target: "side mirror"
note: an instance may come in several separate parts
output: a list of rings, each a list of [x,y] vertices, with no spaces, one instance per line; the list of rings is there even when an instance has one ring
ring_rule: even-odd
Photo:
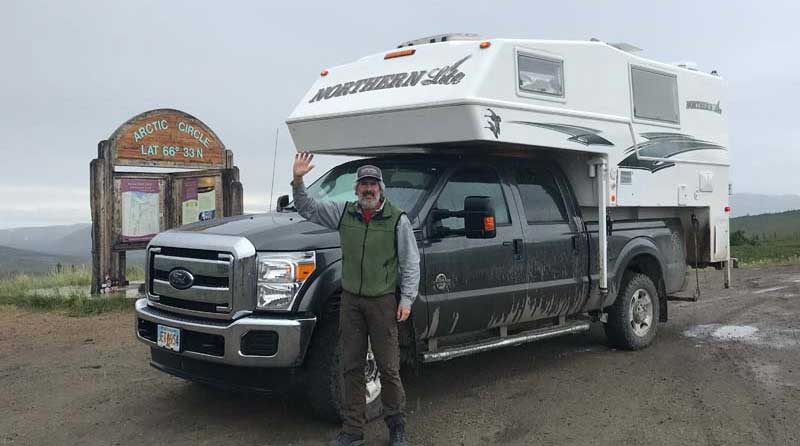
[[[287,195],[283,195],[278,198],[277,202],[277,206],[276,211],[280,212],[289,205],[289,196]]]
[[[496,237],[495,221],[494,206],[491,198],[484,196],[467,196],[464,201],[465,234],[467,238],[492,238]]]

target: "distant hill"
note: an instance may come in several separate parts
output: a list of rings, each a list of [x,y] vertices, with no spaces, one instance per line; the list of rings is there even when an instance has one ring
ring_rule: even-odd
[[[800,239],[800,210],[784,212],[732,218],[730,222],[730,229],[732,233],[738,230],[744,231],[747,237],[750,238],[757,236],[761,239]]]
[[[737,217],[751,215],[757,215],[769,213],[779,213],[787,211],[800,209],[800,195],[768,195],[742,193],[731,195],[731,217]]]
[[[36,227],[25,227],[0,230],[0,245],[8,247],[48,254],[76,257],[87,260],[91,258],[91,224],[82,224]]]
[[[27,250],[23,250],[5,246],[0,246],[0,277],[4,277],[20,273],[46,273],[54,270],[59,262],[65,270],[74,265],[86,264],[87,260],[83,258],[46,254]]]
[[[0,230],[0,246],[17,249],[26,252],[33,252],[42,256],[50,256],[57,259],[66,258],[71,262],[82,263],[91,263],[91,224],[75,224],[73,225],[66,225],[39,227],[25,227]],[[144,266],[144,251],[128,251],[127,256],[127,266]],[[33,270],[41,270],[45,265],[41,265]],[[20,267],[20,271],[27,271],[31,268],[24,269]],[[47,263],[46,259],[42,259],[43,263]]]

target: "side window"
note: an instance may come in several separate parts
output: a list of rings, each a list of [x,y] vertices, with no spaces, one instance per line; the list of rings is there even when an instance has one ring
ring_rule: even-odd
[[[516,180],[525,211],[527,222],[530,224],[567,221],[567,214],[564,203],[554,178],[550,173],[543,170],[528,168],[519,168],[516,173]]]
[[[438,198],[435,207],[440,209],[455,210],[463,210],[464,200],[467,196],[488,196],[492,198],[495,208],[495,220],[497,225],[510,224],[510,219],[507,204],[497,174],[492,169],[474,168],[459,170],[450,178]],[[464,220],[459,218],[447,218],[440,221],[441,226],[453,231],[464,230]]]
[[[519,89],[524,91],[561,97],[564,97],[564,83],[563,62],[558,60],[553,60],[541,57],[518,54],[517,58],[518,80]]]
[[[631,67],[631,77],[634,108],[634,117],[679,124],[678,96],[677,77],[673,74],[656,72],[637,67]]]

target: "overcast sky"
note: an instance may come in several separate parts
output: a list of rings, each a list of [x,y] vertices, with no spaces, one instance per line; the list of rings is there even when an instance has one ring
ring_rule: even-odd
[[[800,128],[796,106],[800,101],[799,2],[691,1],[644,2],[540,1],[313,2],[105,1],[60,1],[2,0],[0,4],[0,143],[0,228],[38,225],[89,222],[89,163],[96,154],[96,144],[128,119],[146,110],[177,107],[207,123],[234,153],[244,186],[246,211],[263,211],[267,208],[276,128],[280,130],[275,196],[289,192],[288,181],[294,147],[284,121],[322,69],[394,47],[402,41],[444,32],[472,32],[488,37],[585,40],[594,37],[611,42],[629,42],[644,49],[642,56],[664,62],[695,61],[703,71],[717,70],[729,83],[726,111],[731,132],[732,177],[735,193],[800,194]],[[328,156],[318,161],[315,177],[342,159]]]

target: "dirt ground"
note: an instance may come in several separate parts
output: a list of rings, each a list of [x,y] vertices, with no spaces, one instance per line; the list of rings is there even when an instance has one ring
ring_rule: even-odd
[[[670,302],[670,322],[660,325],[655,345],[639,353],[609,349],[600,326],[587,333],[425,366],[420,376],[407,376],[409,434],[414,445],[540,444],[545,445],[625,444],[630,445],[800,445],[800,266],[734,270],[733,289],[722,289],[722,272],[701,273],[702,297],[698,303]],[[134,340],[133,313],[118,313],[86,318],[71,318],[4,307],[0,315],[0,445],[122,445],[145,444],[194,445],[286,445],[323,444],[337,432],[337,426],[318,421],[300,405],[292,401],[226,393],[171,377],[148,367],[149,349]],[[381,421],[368,425],[369,444],[385,444],[387,436]]]

